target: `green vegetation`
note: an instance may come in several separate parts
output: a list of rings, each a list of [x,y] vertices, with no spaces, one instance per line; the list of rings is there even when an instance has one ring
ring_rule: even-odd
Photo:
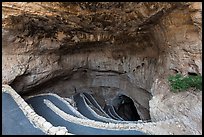
[[[176,93],[177,92],[186,91],[188,88],[193,87],[197,89],[202,90],[202,76],[200,75],[195,75],[197,76],[191,75],[185,77],[180,74],[176,74],[175,76],[169,76],[168,79],[169,83],[170,81],[171,91]]]

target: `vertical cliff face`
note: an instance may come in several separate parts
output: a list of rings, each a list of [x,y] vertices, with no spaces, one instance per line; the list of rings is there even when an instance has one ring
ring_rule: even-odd
[[[201,102],[202,92],[197,92],[195,100],[190,103],[184,104],[185,108],[194,107],[198,108],[197,110],[187,111],[183,108],[179,113],[176,106],[172,111],[168,106],[172,106],[177,101],[182,101],[186,99],[182,97],[189,95],[189,99],[192,98],[191,92],[183,93],[178,96],[170,92],[167,77],[172,74],[181,73],[184,75],[197,74],[202,74],[202,38],[201,33],[202,29],[201,14],[202,8],[200,3],[169,3],[149,2],[122,3],[118,2],[102,3],[35,3],[30,2],[24,3],[9,3],[3,2],[3,25],[2,33],[3,43],[2,82],[10,85],[23,96],[25,96],[47,92],[52,92],[64,97],[69,97],[77,93],[85,90],[92,93],[103,107],[106,104],[113,103],[113,98],[120,95],[124,95],[132,99],[141,119],[149,119],[156,121],[172,118],[186,114],[198,120],[202,115],[200,114],[195,118],[194,114],[201,111]],[[200,134],[202,125],[198,122],[193,123],[194,129],[185,119],[183,123],[189,127],[193,134]],[[177,100],[170,100],[175,97]]]

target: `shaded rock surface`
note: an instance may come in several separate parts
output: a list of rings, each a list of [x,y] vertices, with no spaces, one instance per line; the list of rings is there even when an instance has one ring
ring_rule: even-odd
[[[185,119],[186,125],[191,130],[189,134],[202,134],[202,111],[200,103],[194,102],[201,102],[202,93],[195,93],[193,99],[184,97],[192,92],[183,93],[176,95],[170,92],[167,80],[168,75],[178,73],[188,75],[189,73],[202,74],[202,23],[201,19],[202,5],[198,2],[180,2],[176,3],[170,2],[123,2],[91,3],[87,2],[83,3],[78,2],[66,3],[54,2],[2,2],[2,28],[2,83],[11,85],[17,92],[23,96],[27,96],[44,92],[52,92],[64,97],[69,97],[84,89],[91,89],[93,95],[102,107],[105,103],[112,102],[113,98],[120,94],[126,95],[133,100],[141,119],[151,119],[157,121],[167,119],[170,117],[176,117]],[[180,101],[185,103],[181,110],[176,109]],[[172,133],[177,133],[176,129],[172,129]],[[175,108],[171,110],[172,103]]]

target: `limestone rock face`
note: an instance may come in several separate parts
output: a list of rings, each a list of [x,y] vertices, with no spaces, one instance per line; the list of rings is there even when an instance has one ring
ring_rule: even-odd
[[[191,91],[177,95],[170,92],[167,78],[170,74],[181,73],[184,75],[193,74],[202,74],[202,23],[201,19],[202,5],[200,2],[180,2],[176,3],[172,2],[100,2],[93,3],[87,2],[82,3],[78,2],[42,2],[2,2],[2,9],[2,83],[11,85],[17,92],[23,96],[27,96],[44,92],[53,92],[65,97],[69,97],[78,92],[84,90],[91,91],[102,106],[106,103],[111,102],[114,97],[120,94],[124,94],[133,100],[141,119],[150,119],[156,121],[172,118],[182,119],[182,123],[191,130],[190,134],[202,134],[202,115],[201,102],[202,93],[191,94]],[[178,105],[183,102],[183,107]],[[176,131],[170,131],[173,133],[179,133]],[[190,95],[189,99],[184,97]]]

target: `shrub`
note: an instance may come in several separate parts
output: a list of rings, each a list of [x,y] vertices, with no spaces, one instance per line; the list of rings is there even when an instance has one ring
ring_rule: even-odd
[[[200,75],[195,75],[197,76],[191,75],[185,77],[180,74],[176,74],[175,76],[169,76],[168,79],[169,83],[170,81],[171,91],[173,92],[177,92],[186,91],[188,88],[193,87],[197,89],[202,90],[202,76]]]

